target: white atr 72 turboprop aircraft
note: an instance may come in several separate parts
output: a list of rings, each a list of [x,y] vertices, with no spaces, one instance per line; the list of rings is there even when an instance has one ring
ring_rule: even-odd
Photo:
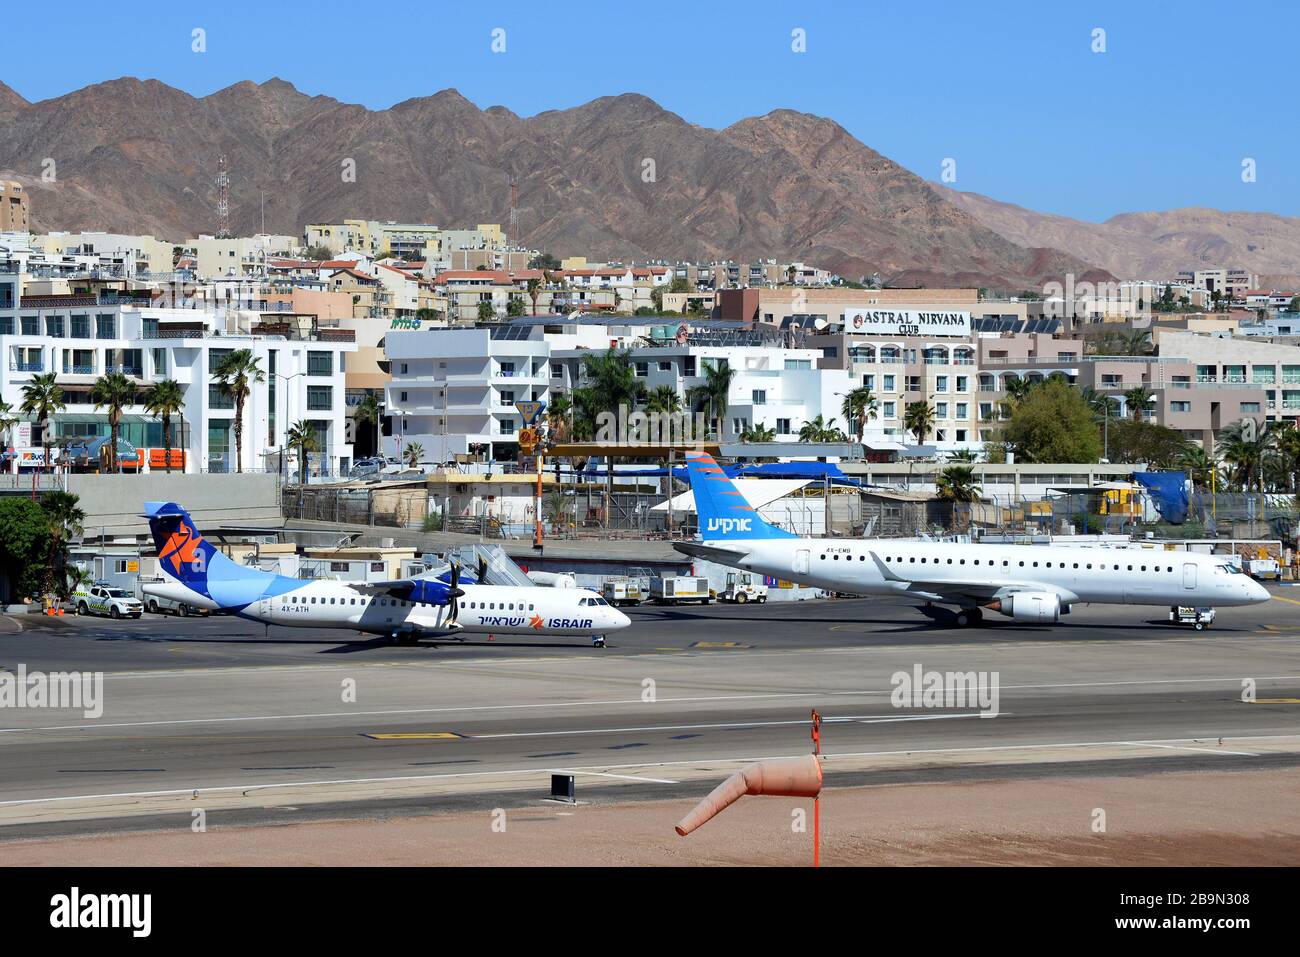
[[[1222,557],[1185,552],[1091,546],[1026,546],[881,539],[800,538],[763,520],[746,500],[710,455],[687,455],[688,472],[698,517],[701,542],[674,542],[676,551],[724,565],[839,592],[866,596],[885,595],[956,606],[955,623],[962,627],[980,622],[985,608],[1019,621],[1056,622],[1076,603],[1172,606],[1240,606],[1269,600],[1268,591]]]
[[[503,586],[459,583],[459,565],[441,575],[368,583],[293,578],[238,565],[203,539],[187,512],[175,503],[147,502],[144,509],[158,552],[158,571],[165,581],[144,586],[150,594],[275,625],[341,629],[385,635],[395,641],[414,643],[423,637],[451,637],[461,639],[469,635],[548,637],[589,637],[598,646],[603,646],[606,633],[628,627],[630,619],[588,589]]]

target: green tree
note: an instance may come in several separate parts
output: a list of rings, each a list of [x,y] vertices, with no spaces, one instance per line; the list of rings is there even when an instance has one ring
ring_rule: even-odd
[[[1062,382],[1055,380],[1037,385],[1018,403],[1012,407],[1010,417],[1002,429],[1001,440],[1016,453],[1017,461],[1032,463],[1088,463],[1097,461],[1101,451],[1101,437],[1091,409],[1077,390]]]
[[[496,311],[491,301],[483,300],[479,302],[477,309],[477,317],[479,321],[485,322],[494,321],[496,318]]]
[[[548,437],[553,441],[562,442],[568,441],[572,435],[572,425],[571,420],[574,410],[571,394],[553,389],[549,394],[545,414],[547,422]]]
[[[548,271],[559,270],[562,264],[551,254],[544,252],[540,252],[529,261],[528,266],[531,269],[537,269]]]
[[[1136,386],[1124,392],[1125,404],[1134,421],[1139,421],[1151,405],[1154,400],[1153,394],[1143,386]]]
[[[906,407],[904,412],[903,423],[906,430],[911,432],[916,436],[918,445],[923,445],[927,436],[933,429],[935,421],[935,409],[926,400],[920,400],[909,403]]]
[[[317,433],[313,425],[308,420],[299,420],[290,427],[286,434],[286,443],[289,449],[296,450],[299,463],[299,483],[305,485],[307,480],[308,457],[309,453],[319,450],[319,442]]]
[[[594,434],[600,414],[605,412],[617,419],[620,406],[626,407],[629,412],[638,406],[645,392],[645,386],[636,376],[630,350],[619,350],[611,347],[604,352],[586,351],[582,358],[582,374],[584,385],[575,391],[574,399],[583,434]]]
[[[333,251],[327,246],[320,244],[309,246],[305,251],[304,256],[307,259],[319,262],[332,260],[334,255]]]
[[[847,438],[841,429],[835,425],[835,419],[825,420],[821,414],[803,424],[798,434],[798,440],[802,442],[817,443],[842,442]]]
[[[1205,487],[1211,484],[1211,473],[1217,468],[1217,464],[1211,454],[1204,447],[1188,443],[1185,447],[1176,466],[1187,472],[1195,487]]]
[[[62,411],[65,407],[63,388],[57,383],[55,374],[51,372],[33,376],[30,382],[22,387],[20,411],[33,416],[42,426],[43,466],[46,471],[50,471],[50,441],[52,429],[49,419],[51,415]]]
[[[669,414],[675,414],[681,411],[682,405],[680,397],[675,387],[666,384],[658,386],[648,394],[645,409],[646,413]]]
[[[936,480],[936,488],[938,496],[941,500],[958,503],[972,503],[981,501],[982,488],[976,480],[973,467],[965,465],[951,465],[941,470]]]
[[[710,415],[710,427],[714,436],[720,439],[722,435],[721,423],[728,411],[730,389],[736,374],[735,368],[722,359],[710,359],[703,365],[704,379],[703,383],[691,389],[689,394],[695,408],[700,411],[707,409]]]
[[[108,463],[109,471],[119,471],[118,440],[120,425],[125,408],[135,403],[136,384],[121,372],[110,372],[98,378],[92,386],[90,396],[97,410],[103,408],[107,410],[107,416],[110,428],[110,445]]]
[[[11,431],[18,421],[13,409],[8,402],[0,400],[0,433],[3,437],[3,444],[6,449],[12,446],[12,436]]]
[[[864,439],[867,422],[878,417],[878,400],[866,385],[854,388],[844,395],[841,409],[841,413],[848,423],[853,423],[856,438],[860,443]]]
[[[86,516],[84,510],[79,507],[79,496],[63,491],[51,491],[41,496],[39,504],[47,519],[49,532],[49,544],[47,567],[47,590],[63,598],[68,597],[68,584],[66,574],[69,541],[83,534],[83,526]]]
[[[1182,433],[1177,430],[1138,420],[1122,419],[1111,423],[1109,430],[1109,456],[1112,462],[1137,464],[1143,462],[1156,469],[1173,469],[1182,461],[1188,444]]]
[[[251,384],[264,382],[265,376],[251,350],[239,349],[221,358],[213,375],[222,392],[233,398],[235,409],[233,428],[235,437],[237,472],[242,473],[242,453],[243,415],[246,398],[251,394]]]
[[[533,315],[537,315],[539,297],[543,287],[543,280],[536,277],[527,279],[526,284],[527,294],[531,301]]]
[[[424,450],[422,444],[417,442],[412,442],[407,444],[404,450],[404,458],[406,459],[408,467],[412,469],[417,469],[424,454]]]
[[[1241,491],[1263,490],[1265,465],[1278,433],[1266,424],[1261,425],[1252,419],[1243,419],[1220,430],[1217,451],[1227,467],[1229,481]]]
[[[776,433],[774,428],[759,423],[750,425],[740,434],[740,441],[746,443],[762,443],[775,441]]]
[[[32,498],[17,496],[0,497],[0,573],[9,581],[11,588],[10,600],[20,597],[34,597],[39,594],[47,576],[47,563],[50,550],[50,516]]]
[[[525,311],[522,298],[517,295],[513,295],[508,299],[506,314],[508,318],[517,318],[523,316]]]
[[[166,379],[153,384],[145,393],[143,405],[146,412],[152,416],[160,419],[166,462],[166,472],[172,472],[171,461],[172,440],[171,433],[171,417],[181,412],[184,407],[184,394],[181,386],[176,380]]]

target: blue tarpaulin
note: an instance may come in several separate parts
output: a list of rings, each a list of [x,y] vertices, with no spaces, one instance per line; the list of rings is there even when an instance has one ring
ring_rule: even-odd
[[[1161,518],[1173,524],[1183,524],[1188,516],[1189,504],[1186,473],[1179,471],[1163,471],[1159,472],[1134,472],[1134,480],[1144,488],[1150,496]]]

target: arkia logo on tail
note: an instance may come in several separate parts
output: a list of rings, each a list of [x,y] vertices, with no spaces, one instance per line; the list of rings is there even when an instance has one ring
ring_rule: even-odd
[[[190,525],[183,520],[178,523],[177,529],[171,533],[159,557],[160,562],[169,562],[175,574],[180,576],[183,563],[197,570],[196,562],[201,554],[198,547],[202,539]]]
[[[730,534],[740,532],[748,533],[752,531],[752,520],[748,518],[727,518],[709,517],[706,522],[706,531],[717,532],[724,534]]]

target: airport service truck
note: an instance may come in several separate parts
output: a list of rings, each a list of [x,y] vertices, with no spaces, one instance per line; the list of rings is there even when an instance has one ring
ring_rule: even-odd
[[[707,577],[677,575],[652,578],[650,592],[652,601],[657,604],[679,604],[685,602],[697,602],[709,605],[713,597]]]
[[[760,576],[747,572],[728,572],[724,588],[717,596],[720,601],[744,604],[752,601],[762,603],[766,602],[768,595],[768,586],[764,584]]]

